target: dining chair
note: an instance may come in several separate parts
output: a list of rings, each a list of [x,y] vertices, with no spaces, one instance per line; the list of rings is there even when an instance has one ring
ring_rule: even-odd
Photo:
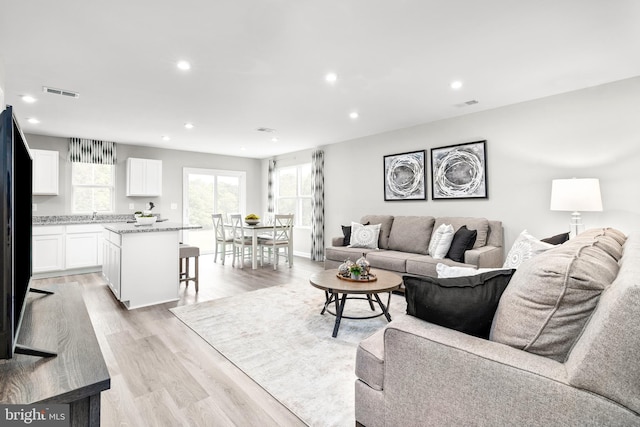
[[[230,216],[232,229],[233,257],[232,266],[235,267],[237,258],[239,257],[239,266],[242,270],[246,254],[251,255],[252,245],[252,238],[249,236],[245,236],[243,222],[242,214],[232,214]]]
[[[290,269],[293,263],[293,255],[289,248],[292,240],[293,214],[275,214],[273,218],[273,229],[270,238],[265,238],[259,239],[261,262],[263,264],[264,253],[264,249],[267,249],[269,255],[268,262],[271,262],[271,258],[273,254],[273,267],[275,271],[279,262],[279,254],[280,250],[285,249]]]
[[[213,225],[215,234],[215,241],[214,262],[217,262],[219,252],[222,265],[224,265],[227,254],[233,252],[233,237],[227,235],[222,214],[218,213],[219,214],[212,214]],[[229,244],[230,250],[227,249],[227,244]]]

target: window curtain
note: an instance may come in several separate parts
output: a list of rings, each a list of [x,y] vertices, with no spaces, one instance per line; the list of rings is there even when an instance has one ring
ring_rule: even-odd
[[[312,154],[312,171],[311,179],[313,203],[312,205],[311,254],[311,260],[318,261],[323,261],[325,248],[324,241],[324,152],[321,150],[315,150]]]
[[[109,142],[89,139],[75,138],[70,138],[69,144],[68,159],[71,162],[89,163],[98,164],[116,164],[116,144],[113,142]]]
[[[268,204],[267,208],[268,213],[275,213],[274,194],[274,184],[275,174],[276,160],[269,160],[268,171]]]

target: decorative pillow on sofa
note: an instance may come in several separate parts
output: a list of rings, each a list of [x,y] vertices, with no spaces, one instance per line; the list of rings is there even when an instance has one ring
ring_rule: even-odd
[[[541,239],[541,241],[547,243],[555,245],[558,245],[564,243],[569,240],[570,234],[569,232],[565,232],[567,233],[563,233],[552,236],[547,238]]]
[[[420,318],[429,322],[472,335],[484,338],[488,338],[493,317],[501,296],[508,284],[515,270],[498,270],[471,276],[441,279],[429,277],[422,277],[404,276],[405,296],[407,303],[407,314]]]
[[[435,259],[443,259],[449,250],[454,236],[454,230],[452,224],[442,224],[433,232],[429,246],[429,255]]]
[[[343,246],[348,246],[350,245],[350,241],[352,228],[351,226],[347,226],[341,225],[344,238],[343,239]],[[362,225],[369,225],[369,222],[366,223]]]
[[[618,261],[599,244],[598,239],[610,240],[608,236],[582,238],[578,236],[565,244],[553,248],[524,263],[515,273],[508,288],[504,293],[496,312],[491,332],[491,340],[559,361],[564,362],[598,302],[601,294],[615,279],[619,270]],[[621,244],[614,242],[621,250]]]
[[[554,247],[552,244],[543,242],[528,233],[527,230],[523,230],[516,239],[507,256],[503,265],[503,268],[517,268],[525,261],[541,253]]]
[[[466,251],[472,249],[476,240],[477,234],[477,230],[468,230],[465,224],[455,232],[452,242],[446,257],[454,261],[464,263],[464,256]]]
[[[378,249],[378,238],[381,226],[380,224],[370,225],[364,225],[353,221],[351,227],[352,228],[351,232],[350,245],[347,247],[361,248]]]

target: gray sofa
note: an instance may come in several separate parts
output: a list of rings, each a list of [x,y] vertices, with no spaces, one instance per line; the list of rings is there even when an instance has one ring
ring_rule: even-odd
[[[346,260],[356,261],[364,253],[372,268],[382,269],[408,275],[437,277],[436,264],[443,263],[453,266],[462,266],[480,268],[502,266],[504,261],[503,240],[503,228],[501,222],[482,218],[457,217],[407,216],[375,215],[366,215],[361,218],[360,223],[381,224],[378,242],[379,249],[347,248],[343,243],[343,236],[332,238],[332,246],[325,249],[324,269],[336,268]],[[458,262],[447,259],[434,259],[428,253],[428,247],[432,234],[440,224],[452,224],[456,231],[465,224],[469,230],[477,230],[478,234],[473,248],[465,252],[464,262]]]
[[[623,426],[640,425],[640,256],[640,233],[632,234],[615,244],[608,238],[594,237],[588,233],[526,261],[516,271],[500,300],[489,341],[436,325],[408,315],[398,316],[382,330],[362,341],[358,347],[356,361],[355,414],[357,423],[368,427],[385,426],[507,426],[522,425],[567,426]],[[548,299],[543,306],[533,303],[539,296],[536,291]]]

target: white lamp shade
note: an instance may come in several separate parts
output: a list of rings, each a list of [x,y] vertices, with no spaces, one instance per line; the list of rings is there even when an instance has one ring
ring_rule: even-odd
[[[551,202],[550,209],[560,211],[603,211],[602,205],[599,181],[598,179],[581,179],[573,178],[571,179],[556,179],[552,181]]]

